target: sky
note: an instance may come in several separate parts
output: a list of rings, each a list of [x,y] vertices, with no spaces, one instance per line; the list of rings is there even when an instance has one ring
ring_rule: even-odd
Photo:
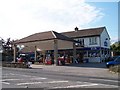
[[[112,0],[112,2],[109,1],[111,0],[104,0],[104,2],[101,2],[102,0],[77,0],[0,0],[0,37],[4,39],[10,38],[16,40],[16,39],[20,39],[24,37],[28,36],[32,34],[40,32],[49,31],[53,30],[58,32],[73,31],[76,26],[80,29],[91,28],[93,28],[105,26],[111,38],[111,41],[112,43],[118,40],[118,3],[114,1],[116,1],[117,0]]]

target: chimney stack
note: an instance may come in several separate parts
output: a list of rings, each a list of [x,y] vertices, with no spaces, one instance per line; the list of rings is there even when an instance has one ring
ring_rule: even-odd
[[[78,27],[75,27],[75,31],[77,32],[78,31]]]

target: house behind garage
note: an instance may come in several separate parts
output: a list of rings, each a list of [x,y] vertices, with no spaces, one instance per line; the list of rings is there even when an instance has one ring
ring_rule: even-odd
[[[101,62],[103,61],[110,56],[110,37],[107,31],[106,27],[100,27],[96,28],[84,29],[80,30],[76,27],[74,31],[67,32],[63,32],[62,34],[70,37],[75,40],[81,42],[78,44],[76,44],[77,49],[77,53],[79,53],[83,54],[84,59],[88,59],[90,63],[91,62]]]

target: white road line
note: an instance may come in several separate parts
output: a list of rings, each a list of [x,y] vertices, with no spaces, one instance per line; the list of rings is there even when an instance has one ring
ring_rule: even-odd
[[[119,87],[115,85],[111,85],[103,84],[98,84],[101,85],[111,87],[117,87],[117,88]]]
[[[55,88],[76,88],[88,86],[95,86],[100,84],[84,84],[82,85],[71,85],[63,87],[52,87]]]
[[[1,82],[4,84],[10,85],[10,83],[6,82]]]
[[[77,83],[92,83],[90,82],[85,82],[77,81]]]
[[[111,85],[99,83],[97,83],[97,84],[105,86],[117,87],[119,86],[116,85]],[[78,81],[77,83],[86,83],[90,84],[90,82],[82,82]],[[91,83],[94,84],[96,83]]]
[[[0,80],[0,81],[4,82],[5,81],[12,81],[23,80],[27,80],[25,79],[4,79]],[[47,78],[40,77],[38,78],[31,78],[28,80],[36,80],[47,79]]]
[[[21,79],[4,79],[1,81],[12,81],[19,80]]]
[[[115,80],[114,80],[102,79],[91,79],[89,80],[94,80],[105,81],[115,82],[119,82]]]
[[[43,77],[39,77],[37,78],[30,78],[30,80],[35,80],[44,79],[48,79]]]
[[[39,84],[44,83],[42,84],[47,83],[52,83],[50,84],[57,83],[64,83],[69,81],[52,81],[48,82],[35,82],[23,83],[19,83],[15,85],[24,85],[35,84]]]
[[[24,85],[35,84],[39,84],[43,82],[30,82],[28,83],[21,83],[15,84],[19,86],[20,85]]]
[[[51,81],[49,82],[43,82],[46,83],[65,83],[70,81]]]

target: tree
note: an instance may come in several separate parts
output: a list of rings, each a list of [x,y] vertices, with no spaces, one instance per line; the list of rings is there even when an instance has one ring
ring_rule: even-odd
[[[115,44],[114,44],[110,46],[110,49],[113,51],[117,50],[117,48]]]
[[[113,51],[114,55],[120,55],[120,41],[118,42],[117,42],[114,44],[110,46],[110,49]]]
[[[120,52],[120,42],[118,42],[117,51]]]
[[[7,40],[8,41],[2,40],[3,53],[2,57],[4,62],[5,61],[13,61],[13,46],[12,48],[13,44],[13,39],[12,41],[9,37]]]

